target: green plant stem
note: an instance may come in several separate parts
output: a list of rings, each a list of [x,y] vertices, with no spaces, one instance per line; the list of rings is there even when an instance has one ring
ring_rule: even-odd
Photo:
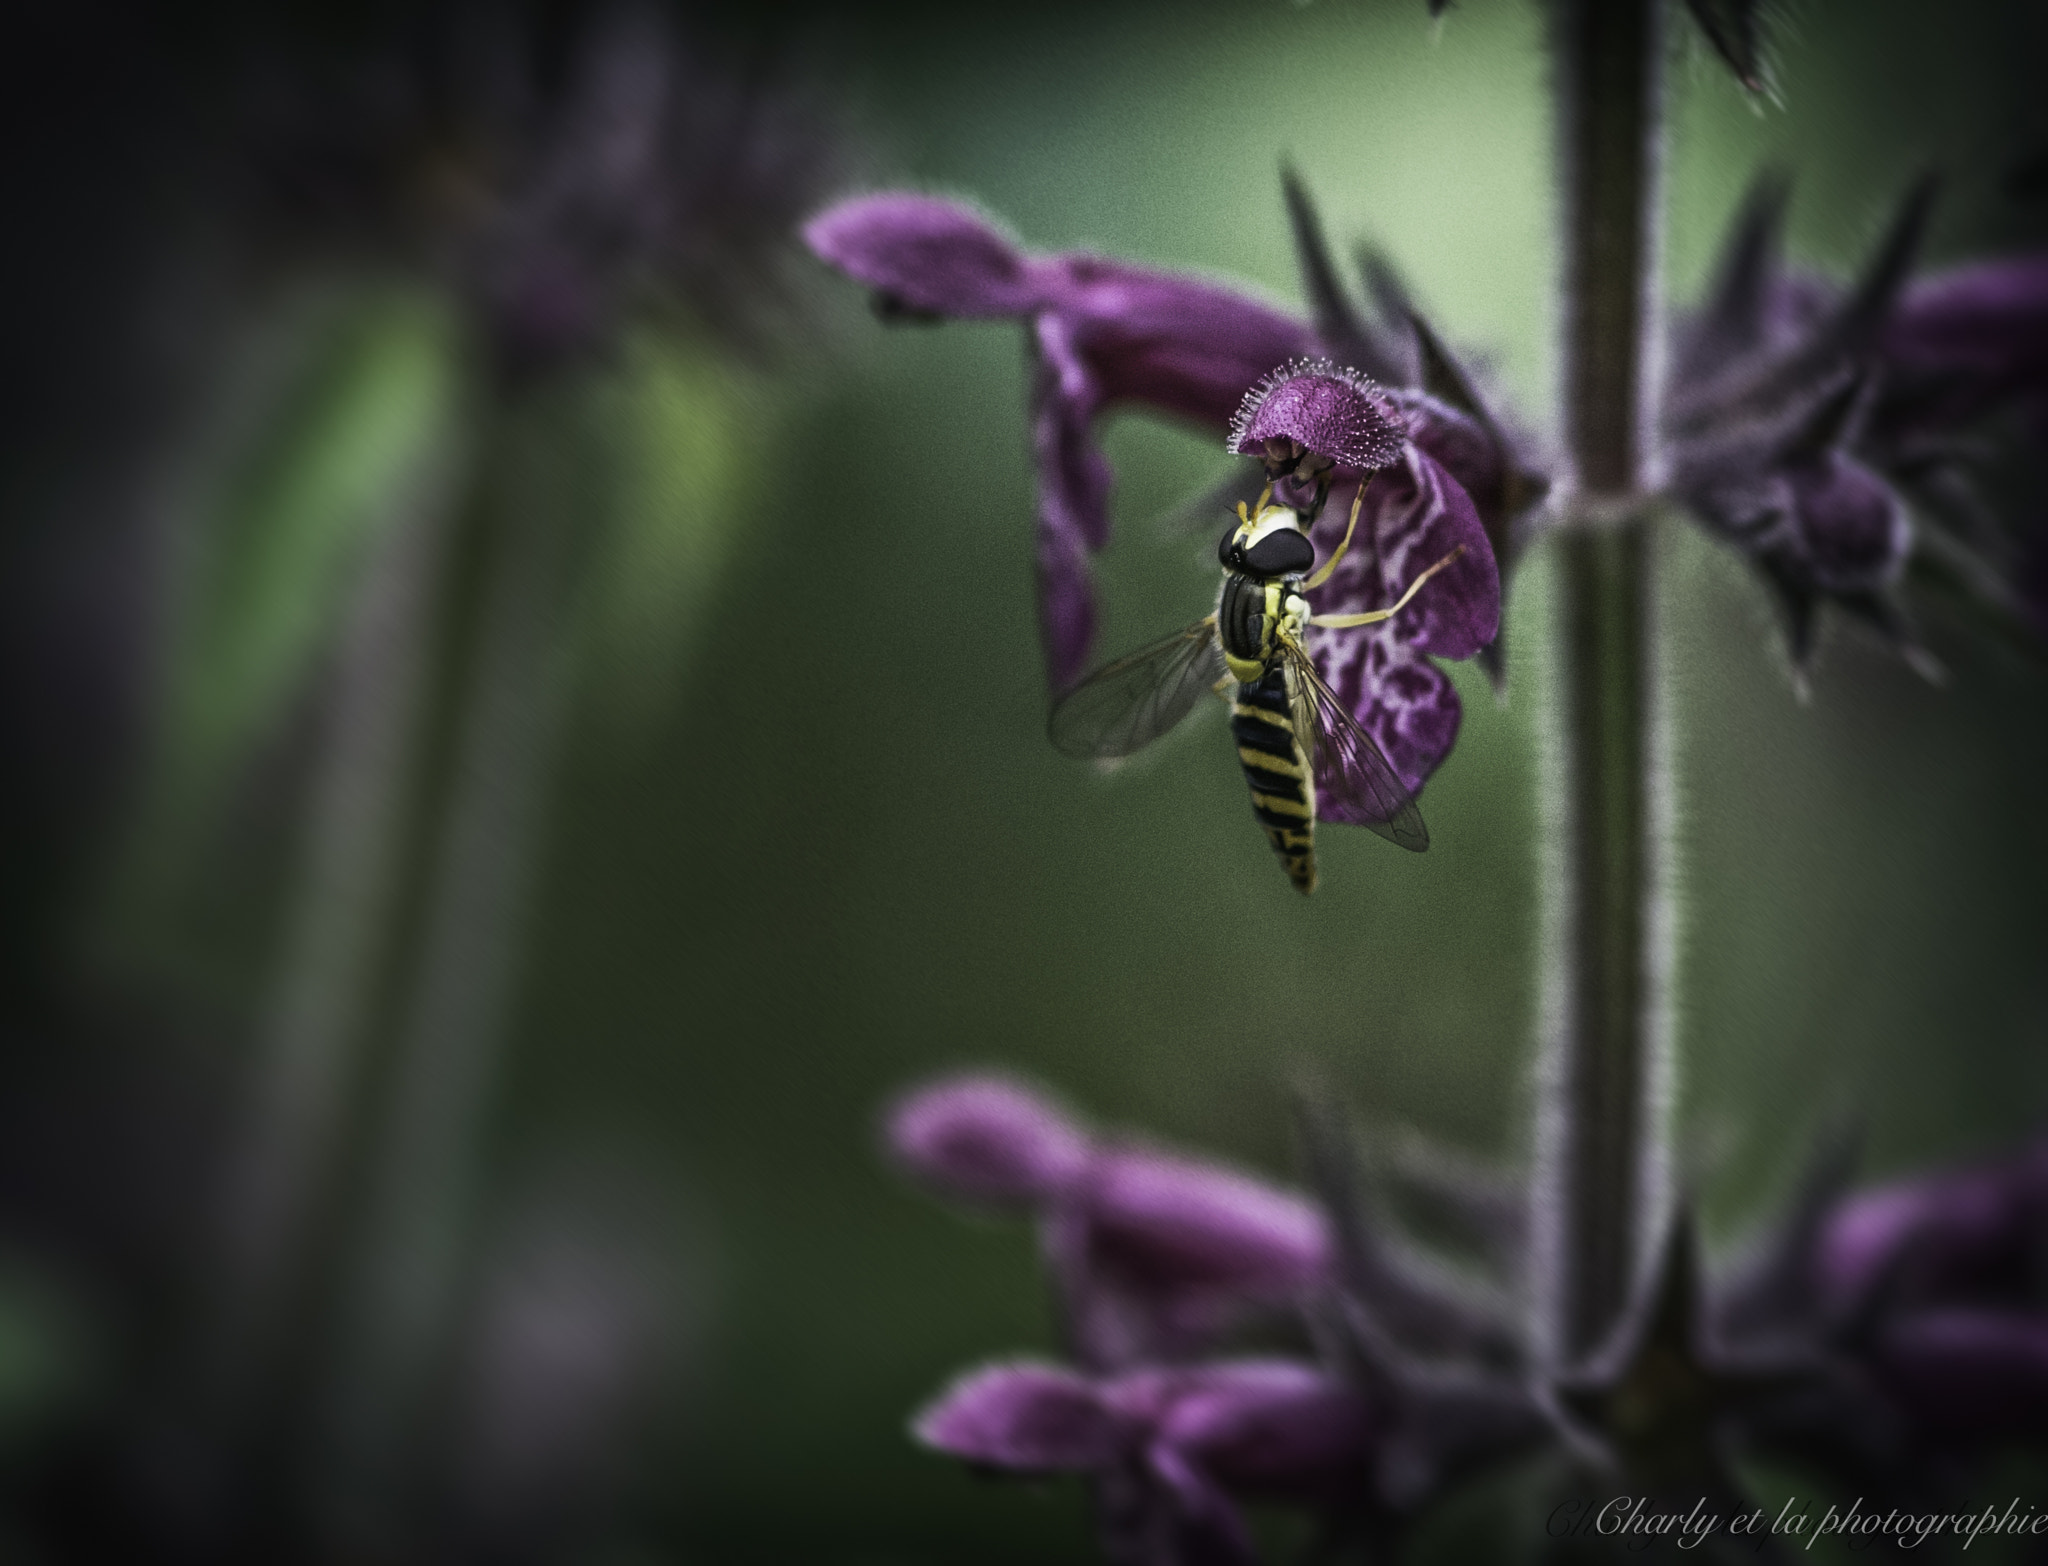
[[[200,1376],[228,1417],[238,1419],[277,1371],[275,1358],[303,1308],[309,1245],[335,1176],[374,1007],[377,977],[402,880],[402,827],[419,768],[430,620],[444,542],[448,474],[438,471],[399,498],[404,510],[364,561],[336,650],[309,809],[304,866],[287,927],[279,980],[266,1018],[224,1201],[224,1242]]]
[[[1640,492],[1648,439],[1648,354],[1654,269],[1660,50],[1659,0],[1560,0],[1555,18],[1562,154],[1566,173],[1564,395],[1574,486],[1557,556],[1556,725],[1551,772],[1559,838],[1548,936],[1538,1218],[1554,1355],[1580,1360],[1604,1342],[1626,1305],[1661,1207],[1664,941],[1658,906],[1656,743],[1652,711],[1651,553]]]
[[[561,461],[562,424],[576,415],[576,386],[554,384],[502,394],[483,453],[463,560],[476,597],[455,624],[446,767],[418,869],[422,882],[408,973],[398,988],[389,1076],[370,1131],[358,1252],[329,1417],[334,1477],[370,1496],[391,1496],[442,1385],[475,1209],[483,1132],[516,1007],[524,917],[538,870],[545,801],[563,718],[567,658],[566,622],[580,574],[587,497],[572,466]]]

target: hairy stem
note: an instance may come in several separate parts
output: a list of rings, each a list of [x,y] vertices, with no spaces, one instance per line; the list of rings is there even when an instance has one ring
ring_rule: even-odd
[[[1650,552],[1640,498],[1648,444],[1660,53],[1659,0],[1559,0],[1555,18],[1561,149],[1566,175],[1564,398],[1574,482],[1570,515],[1559,548],[1552,786],[1558,837],[1547,957],[1539,1209],[1539,1275],[1547,1284],[1553,1354],[1581,1359],[1606,1338],[1626,1304],[1661,1206],[1662,1129],[1657,1111],[1664,1074],[1663,929],[1656,902],[1659,790],[1652,709]]]

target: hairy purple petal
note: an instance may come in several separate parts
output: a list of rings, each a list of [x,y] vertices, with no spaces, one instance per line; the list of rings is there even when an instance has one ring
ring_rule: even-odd
[[[1246,393],[1231,428],[1228,450],[1238,454],[1263,455],[1269,442],[1289,442],[1334,462],[1339,467],[1359,473],[1389,466],[1401,456],[1405,434],[1386,395],[1366,378],[1323,359],[1289,362]]]
[[[900,1101],[887,1116],[886,1139],[897,1160],[913,1173],[950,1193],[994,1204],[1025,1204],[1046,1201],[1071,1184],[1089,1160],[1089,1139],[1058,1106],[1040,1093],[1005,1077],[977,1075],[950,1079],[921,1088]]]
[[[1483,526],[1469,494],[1429,452],[1410,445],[1397,465],[1374,476],[1367,486],[1353,546],[1311,602],[1319,615],[1367,612],[1391,606],[1421,573],[1462,547],[1465,552],[1423,586],[1416,597],[1390,623],[1399,639],[1427,653],[1454,659],[1470,658],[1499,633],[1500,574]],[[1354,478],[1340,477],[1317,528],[1319,547],[1334,551],[1346,525]],[[1330,646],[1330,638],[1350,633],[1330,633],[1317,645]]]
[[[1413,645],[1403,641],[1391,623],[1355,630],[1313,630],[1310,635],[1310,653],[1332,689],[1382,751],[1409,792],[1417,793],[1453,745],[1461,722],[1462,704],[1450,679]],[[1336,800],[1318,803],[1323,820],[1349,820]]]
[[[1456,740],[1462,706],[1450,681],[1424,655],[1469,658],[1498,634],[1501,589],[1497,564],[1475,506],[1465,490],[1428,451],[1410,445],[1397,465],[1376,475],[1365,490],[1357,536],[1327,583],[1310,597],[1317,614],[1359,613],[1390,607],[1421,573],[1462,546],[1465,553],[1423,585],[1416,598],[1391,620],[1363,628],[1310,630],[1309,647],[1322,674],[1368,734],[1376,740],[1410,791],[1419,789]],[[1340,478],[1317,529],[1320,548],[1334,551],[1348,517],[1350,479]],[[1432,427],[1441,433],[1455,427],[1441,420]]]
[[[1095,1383],[1077,1373],[1052,1365],[1021,1362],[983,1367],[961,1377],[914,1419],[913,1434],[924,1444],[970,1462],[1025,1472],[1089,1472],[1115,1463],[1131,1440],[1125,1421],[1107,1407]]]
[[[1009,238],[973,210],[956,203],[910,193],[894,192],[846,200],[815,216],[803,228],[803,238],[822,260],[876,291],[916,310],[960,318],[1015,316],[1030,310],[1040,299],[1040,288],[1023,253]]]
[[[1890,1325],[1875,1345],[1875,1359],[1884,1387],[1936,1434],[1974,1442],[2038,1438],[2048,1433],[2048,1316],[2015,1312],[1953,1308],[1918,1312]]]

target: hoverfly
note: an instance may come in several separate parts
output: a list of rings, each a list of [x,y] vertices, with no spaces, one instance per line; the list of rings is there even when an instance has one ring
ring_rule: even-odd
[[[1370,474],[1360,483],[1344,538],[1324,565],[1309,576],[1315,552],[1307,533],[1319,504],[1305,513],[1271,503],[1271,484],[1251,508],[1239,502],[1236,523],[1218,545],[1223,578],[1217,611],[1178,633],[1103,666],[1057,700],[1050,713],[1048,735],[1061,753],[1084,760],[1127,757],[1179,724],[1207,690],[1223,696],[1235,682],[1231,726],[1251,794],[1254,814],[1295,887],[1306,895],[1316,887],[1314,829],[1317,820],[1360,825],[1412,852],[1427,849],[1429,839],[1417,806],[1387,758],[1320,676],[1302,643],[1307,627],[1354,628],[1385,621],[1405,607],[1427,580],[1463,554],[1462,546],[1421,572],[1393,606],[1365,613],[1314,615],[1303,594],[1324,585],[1349,548]]]

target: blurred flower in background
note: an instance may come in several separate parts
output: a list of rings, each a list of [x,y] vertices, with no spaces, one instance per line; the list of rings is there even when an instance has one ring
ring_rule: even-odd
[[[829,119],[787,72],[676,6],[613,0],[591,5],[436,5],[329,16],[112,14],[104,59],[90,19],[33,18],[17,30],[52,73],[25,101],[100,79],[115,84],[54,114],[88,128],[91,153],[131,175],[103,204],[159,225],[147,247],[105,258],[105,233],[70,229],[55,175],[42,203],[53,244],[91,253],[67,330],[134,390],[47,411],[43,423],[99,469],[45,468],[10,547],[26,615],[9,619],[10,743],[39,809],[14,818],[6,852],[38,873],[11,883],[10,1067],[6,1226],[31,1281],[0,1289],[28,1360],[72,1368],[15,1401],[53,1424],[10,1471],[0,1544],[52,1559],[321,1559],[353,1554],[548,1561],[594,1547],[621,1526],[635,1446],[679,1356],[678,1275],[701,1265],[631,1183],[607,1193],[570,1167],[525,1214],[494,1220],[483,1138],[519,982],[524,925],[569,692],[595,668],[608,702],[637,718],[688,675],[694,620],[719,582],[783,400],[770,369],[799,307],[792,226],[844,167]],[[95,289],[147,300],[137,318],[93,319]]]

